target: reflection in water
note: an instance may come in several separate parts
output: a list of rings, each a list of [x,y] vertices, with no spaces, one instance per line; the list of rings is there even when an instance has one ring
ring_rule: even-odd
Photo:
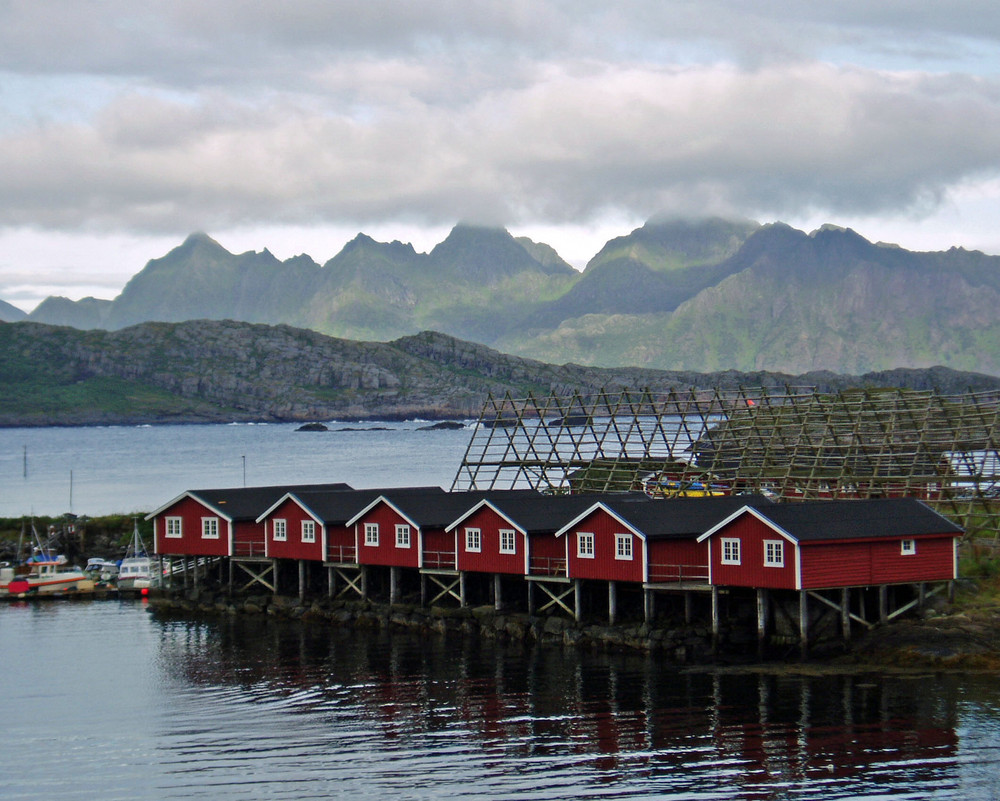
[[[595,654],[394,632],[340,630],[289,621],[230,619],[217,623],[162,623],[161,668],[176,681],[163,744],[177,781],[191,771],[187,794],[215,794],[233,783],[251,782],[260,797],[320,797],[335,791],[403,797],[500,797],[565,798],[648,795],[691,798],[848,798],[894,794],[964,798],[992,798],[991,775],[999,763],[997,693],[991,689],[992,708],[976,697],[985,686],[968,677],[889,677],[836,674],[681,672],[644,656]],[[968,747],[960,741],[962,715],[976,719]]]
[[[899,676],[708,671],[684,673],[642,655],[613,655],[370,630],[352,631],[268,618],[186,622],[153,618],[140,603],[84,601],[0,605],[0,692],[6,713],[0,731],[0,797],[7,801],[46,799],[314,799],[346,796],[417,799],[578,798],[757,799],[916,798],[993,799],[1000,760],[1000,691],[995,676],[953,675]]]

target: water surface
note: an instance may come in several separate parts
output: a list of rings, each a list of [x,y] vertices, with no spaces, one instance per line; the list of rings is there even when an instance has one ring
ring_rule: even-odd
[[[201,621],[156,619],[140,602],[52,601],[0,606],[4,668],[0,674],[6,721],[0,732],[4,799],[310,799],[317,798],[494,799],[657,798],[678,799],[995,798],[1000,758],[1000,687],[993,676],[684,671],[651,657],[496,644],[475,639],[334,628],[327,624],[248,618]]]

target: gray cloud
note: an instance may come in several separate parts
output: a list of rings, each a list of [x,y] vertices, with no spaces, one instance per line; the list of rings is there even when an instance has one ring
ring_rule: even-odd
[[[1000,38],[999,17],[987,3],[825,3],[712,1],[627,3],[448,0],[421,3],[321,1],[251,4],[229,0],[99,4],[16,0],[0,7],[0,68],[22,81],[74,82],[82,97],[71,109],[0,92],[0,106],[10,121],[0,129],[0,226],[169,232],[251,225],[411,219],[438,225],[460,219],[499,223],[587,221],[609,212],[646,217],[659,213],[727,212],[759,217],[817,210],[861,215],[929,206],[951,186],[1000,171],[1000,79],[968,69]],[[956,68],[919,69],[924,58]]]

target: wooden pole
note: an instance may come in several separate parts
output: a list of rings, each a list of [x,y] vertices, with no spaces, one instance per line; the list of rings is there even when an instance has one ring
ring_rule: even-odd
[[[298,575],[299,589],[298,594],[300,602],[304,601],[306,590],[306,565],[305,560],[300,559],[298,562]]]
[[[464,571],[459,573],[460,603],[460,607],[465,608],[467,603],[466,590],[466,575]]]
[[[397,566],[392,566],[390,569],[390,604],[398,604],[399,598],[400,568]]]
[[[711,615],[713,651],[717,651],[720,631],[719,600],[719,591],[717,586],[713,585],[711,589]]]
[[[693,616],[693,595],[690,591],[686,591],[683,593],[685,622],[688,626],[691,624]]]
[[[575,614],[575,618],[577,622],[580,622],[582,618],[582,604],[581,581],[578,579],[574,579],[574,592]]]
[[[608,581],[609,625],[610,626],[614,626],[617,619],[617,603],[616,582],[612,581]]]
[[[879,617],[880,623],[884,625],[888,620],[888,589],[887,585],[879,585],[878,591],[879,597]]]
[[[526,581],[527,605],[529,615],[534,615],[535,611],[534,600],[534,581]]]
[[[766,588],[759,588],[756,590],[757,606],[757,640],[758,656],[762,658],[767,635],[768,595]]]
[[[336,574],[333,567],[327,567],[327,586],[328,598],[334,598],[336,589]]]
[[[845,587],[841,589],[841,619],[842,635],[845,642],[849,642],[851,638],[850,600],[850,588]]]
[[[808,652],[809,623],[808,612],[808,596],[806,590],[799,590],[799,612],[800,644],[801,654],[804,658]]]
[[[496,612],[501,612],[503,608],[501,582],[501,575],[497,573],[493,576],[494,598],[494,607]]]

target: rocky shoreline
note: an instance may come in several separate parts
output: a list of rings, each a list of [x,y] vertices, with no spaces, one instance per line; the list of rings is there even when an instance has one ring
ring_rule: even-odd
[[[328,625],[369,629],[402,630],[441,635],[454,634],[514,642],[543,643],[593,649],[625,650],[655,654],[670,663],[689,666],[698,665],[730,666],[760,663],[753,629],[740,624],[723,627],[715,644],[709,625],[625,623],[613,626],[578,623],[568,618],[497,612],[493,606],[457,608],[383,604],[361,600],[301,599],[297,597],[262,595],[232,598],[223,594],[189,591],[183,594],[163,594],[150,598],[151,613],[167,617],[256,615]],[[1000,604],[979,608],[974,611],[928,608],[922,617],[899,620],[877,628],[849,643],[831,640],[814,644],[806,660],[802,658],[796,638],[772,638],[763,661],[798,663],[805,661],[841,668],[964,670],[1000,671]]]

